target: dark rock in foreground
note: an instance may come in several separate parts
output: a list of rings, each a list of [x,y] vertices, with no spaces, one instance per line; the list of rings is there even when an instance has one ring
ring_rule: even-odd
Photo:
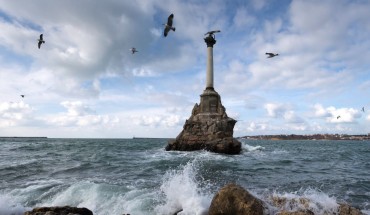
[[[237,121],[227,116],[226,111],[221,102],[221,99],[218,93],[212,89],[206,89],[201,96],[201,101],[199,105],[195,104],[190,117],[185,123],[182,132],[178,135],[176,139],[169,141],[166,147],[167,151],[171,150],[184,151],[205,150],[218,153],[231,154],[239,154],[241,150],[241,143],[233,137],[233,129]]]
[[[209,215],[264,215],[264,209],[262,201],[256,198],[249,193],[240,186],[235,184],[228,184],[220,190],[214,197],[211,203],[209,210]]]
[[[80,208],[67,206],[64,206],[60,207],[41,207],[35,208],[31,211],[28,211],[23,214],[25,215],[93,215],[92,211],[86,208]]]

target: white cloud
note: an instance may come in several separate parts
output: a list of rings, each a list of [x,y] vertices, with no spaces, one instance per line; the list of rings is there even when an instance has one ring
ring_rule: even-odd
[[[33,110],[30,106],[30,105],[25,103],[22,101],[18,102],[4,102],[0,103],[0,127],[14,126],[23,125],[33,120]]]
[[[306,122],[305,120],[296,114],[294,110],[293,111],[291,105],[274,103],[268,103],[264,105],[264,107],[267,111],[267,115],[270,117],[278,119],[282,119],[285,121],[285,125],[291,127],[291,129],[296,130],[303,130],[307,127]]]
[[[82,116],[90,114],[95,112],[91,109],[91,108],[86,105],[85,105],[80,101],[75,101],[73,102],[69,101],[65,101],[60,104],[63,106],[68,109],[67,115],[70,116]]]
[[[94,110],[80,101],[75,101],[73,102],[69,101],[65,101],[60,104],[67,109],[67,113],[61,113],[55,116],[49,116],[46,120],[51,124],[55,126],[78,127],[106,127],[104,128],[114,127],[120,121],[118,117],[111,116],[105,115],[100,115],[96,114]]]
[[[333,115],[327,111],[321,104],[316,104],[313,106],[314,110],[314,115],[318,117],[330,117]]]
[[[266,110],[269,117],[278,118],[283,118],[288,108],[286,105],[280,104],[270,103],[268,103],[264,105],[264,107]]]
[[[314,104],[314,114],[315,116],[325,118],[327,122],[334,123],[352,123],[354,122],[361,117],[361,115],[360,111],[353,108],[336,108],[332,106],[325,108],[321,105],[320,104],[316,104],[315,106]]]
[[[234,24],[238,29],[240,28],[244,28],[249,26],[255,22],[256,22],[256,18],[250,15],[249,16],[247,9],[242,7],[243,8],[238,8],[235,15],[233,19]]]
[[[366,1],[305,1],[299,0],[281,4],[258,0],[247,2],[205,1],[142,1],[138,2],[109,0],[92,4],[89,0],[52,2],[8,1],[0,0],[0,27],[2,31],[0,38],[0,102],[18,102],[21,94],[26,94],[24,101],[30,107],[25,115],[26,108],[10,115],[9,110],[2,112],[1,125],[14,125],[13,135],[19,129],[18,125],[38,126],[40,130],[45,129],[45,121],[52,124],[47,128],[64,130],[66,136],[75,128],[75,136],[80,133],[88,134],[89,128],[106,128],[112,125],[116,130],[106,133],[118,135],[145,134],[176,136],[186,118],[190,116],[191,110],[205,86],[206,48],[203,38],[206,31],[220,29],[214,51],[215,88],[220,94],[229,115],[243,120],[238,128],[275,133],[297,131],[334,131],[338,128],[344,131],[365,131],[370,127],[364,122],[369,116],[362,118],[348,104],[368,105],[360,103],[367,100],[369,88],[370,24],[370,4]],[[174,13],[176,31],[164,38],[162,25],[170,13]],[[37,39],[40,33],[44,33],[45,42],[41,49],[37,49]],[[264,54],[268,51],[280,53],[279,57],[268,59]],[[330,107],[318,105],[310,115],[305,115],[312,104],[325,104]],[[134,46],[140,51],[133,56],[128,50]],[[127,125],[133,115],[137,125]],[[0,135],[8,133],[2,129]],[[64,112],[60,112],[60,107],[65,108]],[[262,111],[267,110],[267,117]]]
[[[178,115],[174,114],[169,114],[171,115],[145,115],[133,116],[131,117],[134,124],[142,126],[159,127],[157,126],[174,127],[179,126],[181,123],[183,121],[179,119],[182,118]]]
[[[257,131],[258,132],[266,130],[268,126],[266,123],[263,123],[251,122],[246,129],[248,131],[253,132]]]
[[[150,69],[140,68],[134,68],[132,72],[134,76],[141,77],[151,77],[158,76],[158,74],[157,74],[151,70]]]

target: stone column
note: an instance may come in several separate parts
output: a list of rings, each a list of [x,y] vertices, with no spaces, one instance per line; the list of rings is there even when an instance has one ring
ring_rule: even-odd
[[[239,154],[241,150],[241,144],[237,139],[233,138],[233,129],[237,121],[227,116],[225,107],[222,104],[220,95],[214,90],[213,81],[213,47],[216,42],[215,38],[213,34],[221,31],[213,31],[206,33],[209,35],[204,38],[207,45],[207,59],[206,88],[200,96],[200,104],[195,104],[190,117],[185,123],[181,132],[175,139],[169,141],[166,147],[166,151],[174,150],[183,151],[206,150],[217,153],[232,154]]]
[[[206,84],[206,89],[213,90],[214,90],[213,81],[213,45],[217,42],[212,34],[210,34],[205,38],[204,39],[207,45],[207,65]]]

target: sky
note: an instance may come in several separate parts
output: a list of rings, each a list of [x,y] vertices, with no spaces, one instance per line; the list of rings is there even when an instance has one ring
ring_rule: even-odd
[[[216,36],[217,41],[213,49],[214,65],[214,88],[220,95],[228,116],[238,121],[234,128],[234,136],[280,134],[369,134],[370,128],[370,0],[211,0],[158,0],[154,1],[112,0],[11,0],[0,0],[0,136],[46,136],[52,138],[114,138],[153,137],[175,138],[181,131],[195,104],[200,102],[200,97],[206,85],[207,49],[203,35],[210,30],[222,30]],[[173,25],[177,30],[163,37],[163,24],[172,12],[174,16]],[[38,50],[37,41],[41,33],[44,37],[45,42]],[[280,53],[277,57],[267,59],[266,52]],[[131,47],[140,51],[131,55]]]

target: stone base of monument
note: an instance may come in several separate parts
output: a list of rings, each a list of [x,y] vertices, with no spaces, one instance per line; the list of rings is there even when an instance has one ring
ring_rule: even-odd
[[[167,151],[171,150],[184,151],[205,150],[218,153],[231,154],[239,154],[241,150],[241,143],[233,137],[233,129],[237,121],[227,116],[224,106],[222,105],[220,95],[212,88],[208,88],[202,93],[200,104],[195,104],[190,117],[186,122],[181,133],[174,139],[169,141],[166,147]]]

